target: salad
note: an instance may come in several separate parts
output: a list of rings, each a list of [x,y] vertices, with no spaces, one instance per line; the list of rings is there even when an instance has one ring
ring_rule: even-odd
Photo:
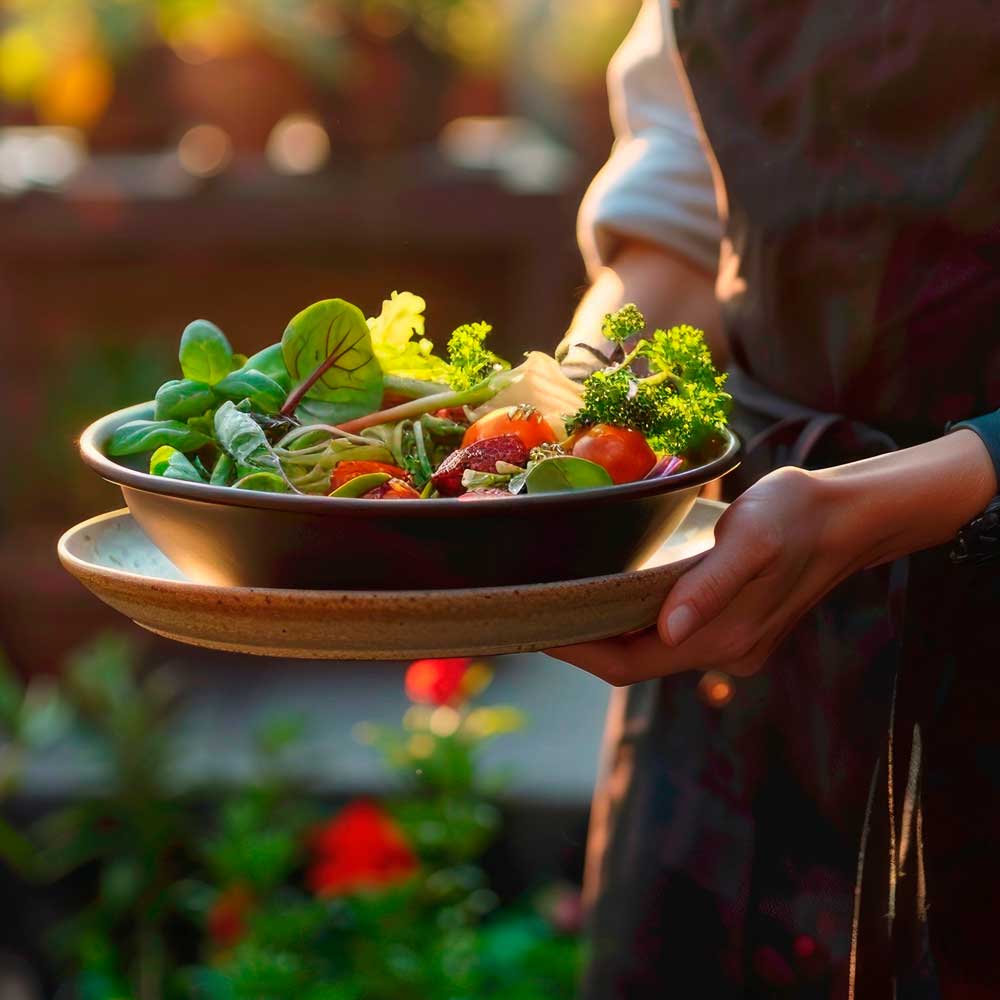
[[[290,321],[280,341],[249,357],[235,353],[223,331],[207,320],[194,320],[182,333],[179,355],[182,378],[166,382],[156,391],[154,418],[127,422],[116,429],[105,449],[111,457],[149,455],[149,472],[166,478],[249,490],[385,500],[448,497],[471,500],[607,486],[671,474],[696,461],[724,427],[730,398],[724,390],[725,377],[714,368],[701,332],[687,325],[647,334],[642,314],[632,304],[605,318],[604,334],[616,347],[609,364],[580,383],[568,379],[552,356],[530,351],[515,368],[488,349],[489,324],[466,323],[452,333],[442,355],[425,335],[425,300],[414,294],[393,292],[377,316],[368,319],[356,306],[337,298],[311,304]]]

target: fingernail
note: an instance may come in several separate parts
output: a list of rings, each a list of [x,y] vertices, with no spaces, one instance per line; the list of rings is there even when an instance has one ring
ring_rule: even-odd
[[[697,617],[693,608],[687,604],[683,604],[671,612],[667,618],[666,625],[669,643],[675,646],[681,644],[695,629],[697,622]]]

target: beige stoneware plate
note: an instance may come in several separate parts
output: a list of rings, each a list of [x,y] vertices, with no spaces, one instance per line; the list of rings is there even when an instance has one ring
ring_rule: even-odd
[[[713,528],[726,505],[699,499],[681,527],[642,569],[627,573],[575,581],[498,588],[410,591],[332,591],[216,587],[187,581],[140,529],[125,509],[90,519],[65,532],[57,547],[62,564],[101,600],[152,632],[196,646],[269,656],[339,660],[394,660],[433,656],[490,655],[540,650],[634,631],[652,624],[662,601],[678,576],[714,543]]]

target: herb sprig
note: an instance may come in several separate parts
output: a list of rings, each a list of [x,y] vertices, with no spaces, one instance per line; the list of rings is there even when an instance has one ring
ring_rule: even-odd
[[[657,330],[649,337],[645,337],[645,319],[634,303],[604,317],[603,334],[623,349],[626,341],[640,337],[619,363],[590,375],[583,384],[583,403],[570,422],[569,429],[575,430],[601,423],[632,428],[644,434],[657,453],[678,455],[698,447],[724,427],[732,398],[724,389],[726,375],[715,368],[702,331],[687,325]],[[640,375],[632,366],[640,359],[646,359],[649,375]]]

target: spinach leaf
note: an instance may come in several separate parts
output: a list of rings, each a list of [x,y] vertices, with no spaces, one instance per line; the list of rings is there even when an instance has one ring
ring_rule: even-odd
[[[236,475],[236,466],[233,460],[229,454],[223,451],[220,455],[215,465],[211,474],[210,481],[211,485],[220,486],[230,486]]]
[[[271,448],[262,429],[250,416],[238,410],[231,401],[227,401],[216,411],[214,424],[218,443],[233,459],[240,470],[255,471],[269,471],[281,474],[280,463]]]
[[[338,423],[376,411],[382,399],[382,372],[373,350],[370,333],[364,316],[356,307],[340,299],[330,299],[313,304],[292,318],[282,338],[282,353],[285,364],[295,386],[282,408],[282,414],[293,414],[304,400],[310,400],[302,417]],[[328,405],[319,407],[316,402]]]
[[[256,370],[268,376],[280,385],[286,392],[291,389],[292,381],[284,362],[282,350],[282,346],[279,342],[260,351],[246,359],[239,370]]]
[[[149,470],[151,474],[174,480],[203,483],[204,479],[196,466],[182,453],[170,446],[162,446],[153,453],[150,460]]]
[[[528,473],[526,479],[527,492],[531,494],[557,492],[609,486],[614,484],[607,471],[601,465],[578,457],[562,456],[544,459],[534,464]]]
[[[169,445],[182,452],[194,451],[210,443],[211,438],[178,421],[135,420],[124,424],[115,431],[107,446],[107,454],[112,457],[132,455],[154,450],[164,445]]]
[[[288,486],[282,477],[273,472],[257,471],[244,476],[233,484],[234,488],[264,492],[277,493],[288,492]]]
[[[158,420],[186,420],[200,415],[213,408],[216,402],[212,387],[205,383],[188,379],[168,381],[159,388],[155,397],[156,405],[154,417]]]
[[[279,411],[286,398],[286,393],[280,384],[266,374],[254,369],[241,369],[228,375],[214,385],[214,391],[220,396],[235,401],[248,399],[255,410],[265,414],[273,414]]]
[[[179,359],[182,371],[186,378],[213,385],[222,379],[233,369],[234,355],[230,343],[219,328],[207,320],[195,320],[186,327],[181,337]]]

